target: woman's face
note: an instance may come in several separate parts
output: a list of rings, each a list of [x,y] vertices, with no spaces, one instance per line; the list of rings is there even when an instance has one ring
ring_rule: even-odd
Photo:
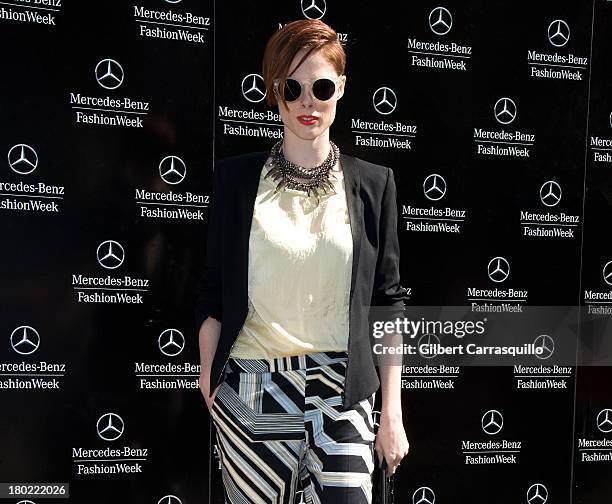
[[[297,100],[293,102],[287,102],[287,109],[279,99],[278,101],[279,111],[286,129],[299,138],[305,140],[312,140],[327,132],[335,118],[337,101],[343,96],[346,77],[344,76],[337,81],[336,93],[329,100],[323,101],[319,100],[313,96],[311,87],[306,83],[306,92]],[[329,78],[335,81],[339,77],[333,66],[318,50],[311,53],[303,63],[288,76],[301,81],[308,80],[313,81],[318,78]],[[290,67],[290,71],[296,67],[306,50],[302,49],[294,58]],[[310,124],[300,121],[307,118],[303,116],[313,116],[317,119]]]

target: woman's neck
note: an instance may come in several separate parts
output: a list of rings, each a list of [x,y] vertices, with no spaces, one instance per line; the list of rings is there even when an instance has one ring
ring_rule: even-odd
[[[300,166],[307,169],[312,168],[323,163],[329,154],[331,147],[328,135],[323,135],[311,140],[305,140],[298,137],[289,132],[285,128],[285,133],[283,141],[282,150],[284,155],[287,160]]]

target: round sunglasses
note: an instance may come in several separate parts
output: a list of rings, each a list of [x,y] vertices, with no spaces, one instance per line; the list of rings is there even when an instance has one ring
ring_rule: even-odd
[[[289,77],[285,80],[284,91],[285,101],[292,102],[299,100],[306,91],[306,85],[311,87],[313,96],[320,101],[326,101],[333,97],[336,91],[337,84],[343,76],[342,74],[335,79],[325,78],[320,78],[313,80],[306,80],[300,81],[294,78]],[[278,94],[279,79],[273,79],[274,89]]]

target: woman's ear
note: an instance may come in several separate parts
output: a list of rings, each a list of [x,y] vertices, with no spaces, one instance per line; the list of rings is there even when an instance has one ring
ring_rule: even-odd
[[[338,86],[338,95],[337,100],[339,100],[344,94],[345,84],[346,80],[346,76],[344,74],[340,80]]]

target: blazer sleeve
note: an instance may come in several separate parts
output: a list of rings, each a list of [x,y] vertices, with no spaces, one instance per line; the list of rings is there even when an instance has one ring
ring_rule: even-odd
[[[379,244],[371,304],[373,306],[381,306],[390,307],[388,313],[385,308],[385,315],[392,319],[403,316],[405,302],[408,298],[408,290],[400,285],[399,265],[400,261],[400,250],[397,229],[398,218],[396,186],[392,169],[387,168],[388,174],[381,205],[379,229]]]
[[[223,181],[223,162],[218,162],[215,166],[213,174],[213,188],[212,201],[209,210],[209,218],[206,237],[206,257],[200,272],[196,289],[195,308],[195,317],[196,329],[199,330],[203,322],[210,316],[221,322],[222,318],[222,267],[223,255],[222,251],[223,239],[223,216],[225,204]]]

